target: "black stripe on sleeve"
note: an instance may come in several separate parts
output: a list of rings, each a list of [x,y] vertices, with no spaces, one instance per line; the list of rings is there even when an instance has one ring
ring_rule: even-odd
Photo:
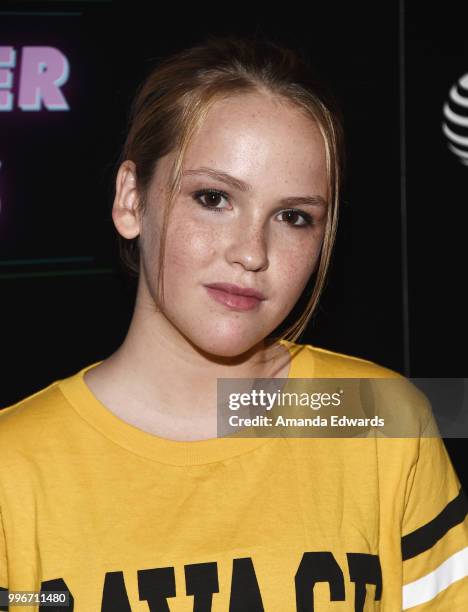
[[[1,599],[0,611],[4,611],[8,612],[9,608],[8,601],[8,592],[9,594],[8,588],[2,587],[0,587]]]
[[[435,518],[421,527],[401,538],[402,561],[412,558],[429,549],[449,531],[450,529],[463,521],[468,512],[468,500],[462,488],[460,488],[459,494],[451,501],[444,508]]]

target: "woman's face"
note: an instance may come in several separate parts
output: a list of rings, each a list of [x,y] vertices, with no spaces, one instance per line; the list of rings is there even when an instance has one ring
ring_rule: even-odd
[[[164,276],[165,303],[163,314],[177,329],[202,350],[221,356],[237,356],[260,342],[282,322],[298,300],[317,264],[324,235],[327,213],[327,177],[324,142],[317,125],[289,103],[281,102],[261,94],[245,94],[216,102],[186,152],[181,187],[170,216],[167,237]],[[140,225],[140,278],[142,295],[159,308],[157,292],[158,251],[170,166],[174,158],[172,153],[160,160],[150,187],[147,210]],[[228,283],[262,292],[263,300],[241,298],[206,287],[215,283]]]

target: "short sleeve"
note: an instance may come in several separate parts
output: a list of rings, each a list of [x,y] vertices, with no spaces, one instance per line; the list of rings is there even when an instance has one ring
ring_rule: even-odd
[[[443,441],[438,434],[428,434],[427,429],[419,441],[419,456],[409,475],[406,493],[406,502],[403,520],[401,544],[403,569],[402,609],[414,612],[453,612],[468,609],[468,502]]]

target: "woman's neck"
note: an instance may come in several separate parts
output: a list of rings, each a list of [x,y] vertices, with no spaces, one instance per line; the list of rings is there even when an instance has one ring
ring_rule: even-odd
[[[88,371],[85,376],[85,381],[96,396],[107,408],[124,420],[142,429],[167,438],[184,440],[216,437],[217,427],[217,378],[287,378],[290,370],[290,354],[284,346],[268,340],[263,340],[242,354],[232,357],[220,357],[201,350],[180,333],[164,315],[137,303],[127,335],[121,346],[98,366]]]

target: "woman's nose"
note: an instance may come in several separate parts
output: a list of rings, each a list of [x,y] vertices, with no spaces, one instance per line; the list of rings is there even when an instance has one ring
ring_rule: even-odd
[[[268,265],[268,257],[266,236],[262,227],[254,227],[246,228],[242,226],[230,236],[228,245],[225,251],[225,256],[229,263],[239,263],[245,268],[253,271],[263,269]]]

